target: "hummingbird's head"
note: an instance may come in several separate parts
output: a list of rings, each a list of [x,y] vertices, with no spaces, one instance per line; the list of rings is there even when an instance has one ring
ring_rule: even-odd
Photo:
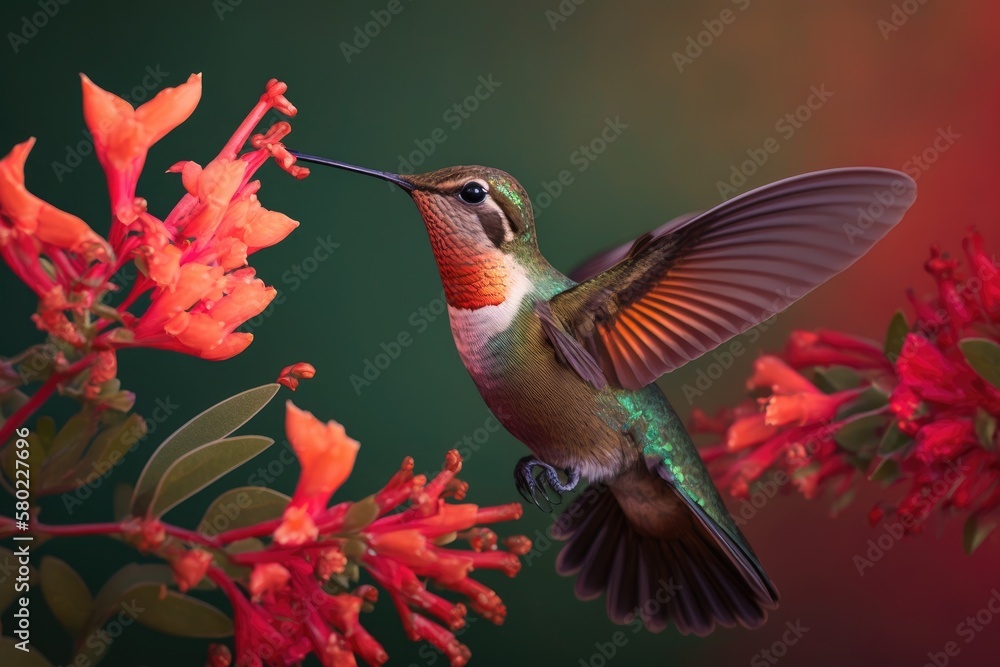
[[[444,285],[446,300],[455,308],[475,309],[503,303],[515,292],[521,293],[529,280],[527,273],[532,262],[538,259],[531,204],[526,192],[514,178],[501,170],[479,166],[457,166],[417,175],[399,175],[367,169],[292,152],[298,159],[371,175],[396,184],[409,193],[423,218]]]

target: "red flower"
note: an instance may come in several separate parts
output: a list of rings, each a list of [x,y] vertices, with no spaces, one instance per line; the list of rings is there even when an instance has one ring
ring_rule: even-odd
[[[291,578],[291,573],[283,566],[277,563],[265,563],[255,566],[250,577],[249,589],[254,600],[259,600],[263,594],[272,593],[285,587]]]
[[[971,421],[948,418],[944,418],[929,423],[921,427],[916,434],[917,445],[914,453],[922,461],[926,463],[932,463],[936,461],[952,459],[964,451],[966,447],[975,443],[976,435]]]
[[[431,481],[413,473],[413,460],[408,458],[384,488],[364,501],[327,506],[332,493],[342,484],[354,466],[358,446],[336,422],[323,423],[288,402],[285,429],[302,466],[299,484],[281,519],[219,535],[222,542],[273,533],[273,542],[261,551],[229,555],[234,564],[253,567],[241,590],[220,568],[210,568],[209,575],[231,599],[236,615],[236,665],[288,665],[315,654],[323,665],[354,665],[356,655],[371,665],[381,665],[389,658],[383,648],[360,624],[360,611],[377,600],[377,589],[364,584],[351,591],[345,588],[361,567],[387,592],[410,639],[428,641],[444,653],[452,666],[466,665],[471,653],[454,635],[464,626],[468,608],[499,625],[507,612],[497,593],[472,578],[476,570],[493,569],[513,577],[520,569],[519,557],[531,549],[531,541],[521,536],[505,539],[506,551],[498,548],[496,534],[480,525],[521,517],[520,504],[487,508],[446,502],[446,497],[462,498],[467,486],[456,479],[462,460],[454,450],[448,453],[443,470]],[[430,583],[465,597],[465,602],[454,602],[428,589]],[[451,548],[456,539],[468,542],[469,549]]]
[[[207,659],[204,667],[230,667],[232,660],[232,655],[230,650],[227,646],[213,643],[209,646]]]
[[[199,549],[190,549],[177,558],[171,561],[171,567],[176,581],[181,591],[185,591],[197,585],[205,576],[213,560],[212,553]]]
[[[872,511],[872,521],[881,521],[888,511],[901,516],[908,531],[915,532],[935,508],[963,510],[973,522],[1000,507],[1000,468],[995,435],[1000,414],[1000,391],[972,368],[960,345],[964,337],[988,337],[1000,343],[1000,268],[984,253],[981,235],[971,232],[963,242],[973,277],[963,278],[960,262],[934,249],[925,267],[937,284],[937,295],[927,300],[908,293],[917,318],[909,333],[890,328],[889,351],[868,341],[835,331],[794,332],[781,358],[766,355],[757,361],[747,388],[766,390],[769,395],[757,402],[764,412],[755,412],[751,401],[712,418],[696,412],[691,430],[723,435],[723,444],[705,449],[705,457],[721,483],[735,495],[747,495],[751,484],[773,466],[786,470],[802,493],[810,498],[836,479],[832,492],[839,497],[848,490],[859,468],[883,482],[909,484],[907,492],[894,504],[886,500]],[[836,374],[849,385],[822,390],[799,372],[804,369],[837,370]]]
[[[277,382],[295,392],[301,379],[310,379],[315,377],[316,371],[315,367],[308,363],[300,362],[283,368],[277,380]]]
[[[150,147],[192,114],[201,97],[201,75],[192,75],[185,84],[165,89],[137,109],[82,76],[84,117],[94,140],[95,153],[106,174],[113,216],[107,241],[99,236],[85,222],[38,199],[24,188],[24,164],[35,139],[20,143],[0,163],[0,256],[39,297],[39,308],[33,319],[39,328],[78,351],[79,356],[100,355],[89,380],[88,396],[100,395],[99,385],[114,378],[116,349],[141,346],[169,349],[210,359],[226,359],[242,351],[252,341],[252,334],[235,332],[240,325],[261,312],[277,293],[257,278],[246,257],[283,239],[299,224],[280,213],[264,210],[255,196],[261,184],[250,179],[270,156],[297,178],[307,175],[279,141],[291,130],[289,124],[280,121],[264,135],[249,136],[258,122],[273,108],[292,116],[296,110],[283,96],[287,86],[272,79],[257,105],[222,150],[204,169],[189,161],[174,166],[187,193],[162,221],[147,210],[146,200],[136,196],[137,183]],[[128,294],[112,308],[107,297],[118,289],[111,279],[128,260],[136,262],[139,276]],[[149,293],[149,305],[142,313],[129,310],[140,296]],[[239,151],[249,139],[255,149],[241,155]]]

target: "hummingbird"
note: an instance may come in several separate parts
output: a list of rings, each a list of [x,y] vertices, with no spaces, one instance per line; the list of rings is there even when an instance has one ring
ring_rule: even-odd
[[[758,628],[778,602],[778,592],[728,511],[685,427],[655,381],[779,312],[856,261],[897,223],[916,198],[915,181],[899,171],[869,167],[832,169],[791,177],[739,195],[703,212],[684,215],[588,261],[567,276],[552,266],[539,250],[531,202],[524,188],[506,172],[485,166],[456,166],[416,175],[393,174],[292,151],[297,159],[376,177],[399,186],[412,198],[423,220],[442,281],[455,345],[485,403],[505,428],[532,451],[513,468],[516,488],[535,504],[573,490],[583,478],[592,485],[566,508],[556,525],[554,536],[566,542],[556,559],[558,573],[576,577],[575,594],[583,600],[605,595],[609,619],[623,625],[640,616],[648,630],[661,631],[671,623],[683,634],[707,635],[718,626]]]

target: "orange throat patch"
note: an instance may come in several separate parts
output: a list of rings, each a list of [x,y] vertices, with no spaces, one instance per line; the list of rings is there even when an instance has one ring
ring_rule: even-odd
[[[483,253],[472,255],[464,253],[442,252],[435,246],[435,255],[444,288],[446,301],[453,307],[474,310],[503,303],[506,299],[508,272],[499,253]]]
[[[447,303],[454,308],[474,310],[503,303],[507,299],[509,274],[503,253],[495,248],[483,248],[466,236],[453,230],[449,222],[443,219],[435,206],[429,201],[415,194],[414,199],[420,209],[425,221],[432,247],[442,280]]]

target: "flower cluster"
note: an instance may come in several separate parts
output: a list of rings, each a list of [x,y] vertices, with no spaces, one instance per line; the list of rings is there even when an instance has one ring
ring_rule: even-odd
[[[468,486],[456,478],[462,460],[456,451],[448,452],[443,470],[431,480],[415,474],[409,457],[384,488],[363,500],[330,505],[330,499],[351,474],[360,447],[337,422],[324,423],[288,402],[285,432],[302,468],[293,497],[254,485],[227,490],[213,502],[197,530],[162,522],[161,515],[275,443],[262,436],[225,437],[265,406],[282,386],[292,390],[317,372],[308,362],[287,366],[274,383],[240,393],[203,412],[160,443],[137,480],[124,518],[109,523],[42,524],[35,501],[41,496],[76,489],[115,464],[146,434],[145,421],[130,412],[135,398],[117,382],[117,350],[146,347],[176,351],[215,361],[241,353],[253,337],[235,329],[262,311],[276,295],[247,264],[250,254],[283,240],[299,223],[259,205],[254,174],[270,157],[295,177],[307,176],[280,142],[291,129],[285,121],[251,137],[254,128],[271,109],[294,116],[282,83],[274,80],[218,156],[205,166],[181,161],[167,171],[179,174],[186,193],[162,220],[151,214],[135,190],[150,147],[192,113],[201,95],[200,75],[136,108],[83,78],[84,115],[108,183],[112,220],[106,239],[76,217],[39,200],[24,187],[24,168],[33,138],[15,147],[0,163],[0,256],[40,299],[33,320],[51,341],[0,363],[0,449],[12,442],[0,455],[0,484],[13,491],[14,470],[31,462],[32,495],[18,502],[18,521],[0,515],[0,538],[28,529],[40,540],[110,534],[170,565],[130,563],[114,574],[95,597],[68,564],[46,555],[42,567],[63,572],[53,580],[80,582],[48,592],[52,577],[39,578],[47,600],[58,599],[52,615],[74,639],[77,664],[90,664],[100,657],[88,639],[116,612],[122,590],[156,592],[144,606],[165,605],[139,622],[180,636],[235,637],[235,651],[220,643],[210,646],[207,664],[217,667],[287,666],[315,654],[323,665],[383,664],[389,656],[359,620],[383,591],[389,596],[411,640],[430,642],[456,667],[469,661],[470,652],[454,635],[465,623],[467,608],[499,625],[507,613],[497,593],[471,577],[474,570],[493,569],[514,577],[532,543],[520,535],[502,541],[484,525],[521,517],[520,504],[486,507],[461,502]],[[30,418],[57,390],[82,405],[59,429],[50,417]],[[233,618],[187,592],[209,582],[228,596]],[[121,294],[118,272],[131,261],[139,277]],[[37,379],[44,381],[30,397],[20,390]],[[458,603],[430,590],[430,585],[461,597]],[[223,517],[227,530],[208,520]],[[0,559],[14,554],[0,547]],[[374,584],[360,583],[364,572]],[[240,154],[248,139],[253,149]]]
[[[303,468],[295,492],[280,519],[223,533],[215,540],[216,559],[249,569],[243,578],[234,578],[201,547],[178,551],[171,556],[175,578],[182,591],[192,587],[207,575],[227,594],[235,613],[237,666],[291,665],[314,653],[324,665],[354,665],[356,655],[370,665],[382,665],[389,656],[360,623],[360,613],[377,600],[378,590],[369,584],[350,588],[362,568],[389,595],[411,640],[429,642],[443,652],[453,666],[465,665],[471,653],[453,634],[465,624],[467,604],[452,602],[427,589],[426,580],[465,597],[468,607],[496,624],[502,623],[506,610],[496,593],[469,576],[475,569],[494,569],[513,577],[521,568],[518,556],[528,552],[532,543],[521,535],[504,540],[507,550],[497,548],[497,535],[481,525],[520,518],[520,504],[484,508],[471,504],[449,504],[445,498],[462,499],[468,486],[456,478],[462,460],[455,450],[448,452],[443,470],[431,481],[413,473],[413,460],[408,458],[384,488],[362,501],[328,505],[330,497],[350,475],[359,446],[336,422],[323,423],[287,402],[286,434]],[[225,552],[225,546],[251,538],[269,539],[269,545],[253,552]],[[468,543],[468,549],[449,548],[457,539]]]
[[[917,532],[935,508],[967,515],[965,539],[968,551],[978,545],[994,525],[989,519],[1000,505],[1000,460],[996,425],[1000,412],[1000,266],[984,252],[982,236],[972,230],[964,240],[968,275],[963,275],[960,261],[935,249],[925,267],[936,282],[936,295],[919,299],[913,291],[908,292],[916,320],[910,325],[901,312],[892,320],[884,345],[834,331],[794,332],[781,356],[766,355],[757,360],[747,387],[760,396],[712,417],[696,410],[691,430],[718,435],[722,442],[703,451],[720,484],[739,496],[747,496],[751,484],[769,470],[781,470],[806,497],[814,497],[820,489],[830,487],[840,502],[848,498],[852,483],[859,477],[907,487],[900,500],[880,502],[869,515],[874,524],[889,514],[896,515],[909,532]]]
[[[280,141],[291,130],[287,122],[278,122],[263,135],[249,136],[271,108],[291,117],[297,111],[284,96],[287,86],[275,79],[217,157],[203,168],[194,162],[179,162],[168,170],[179,174],[186,193],[162,220],[148,211],[146,199],[136,196],[137,183],[150,147],[190,116],[201,98],[201,75],[192,75],[185,84],[164,90],[137,109],[82,76],[84,117],[94,142],[94,151],[106,175],[111,206],[111,226],[105,239],[82,220],[43,201],[26,190],[24,169],[34,138],[17,145],[0,162],[0,256],[40,300],[33,321],[57,346],[48,374],[57,384],[85,371],[84,397],[128,410],[132,399],[116,390],[117,350],[136,346],[173,350],[213,360],[230,358],[249,346],[253,335],[235,331],[241,324],[260,313],[275,296],[275,290],[262,282],[247,264],[248,256],[283,239],[299,224],[283,214],[263,209],[256,196],[260,183],[251,178],[270,156],[291,175],[301,178],[309,172],[299,167]],[[128,294],[120,294],[117,273],[130,261],[140,270]],[[135,312],[138,298],[148,294],[148,305]],[[248,138],[254,149],[240,155]],[[10,429],[4,429],[0,442],[6,441]]]

